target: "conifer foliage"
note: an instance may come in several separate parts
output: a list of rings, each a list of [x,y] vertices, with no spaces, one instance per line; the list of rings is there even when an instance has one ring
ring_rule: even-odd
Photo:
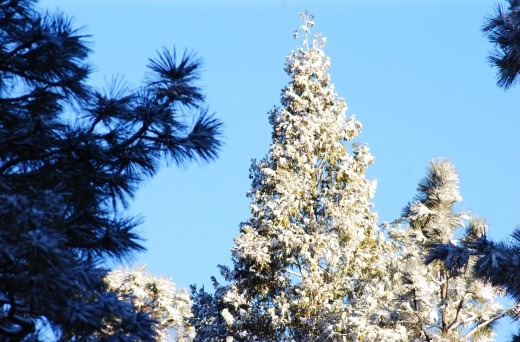
[[[194,313],[210,315],[196,318],[197,339],[201,341],[219,340],[252,341],[376,340],[396,340],[403,329],[384,330],[380,327],[390,319],[377,314],[391,301],[389,273],[385,271],[387,260],[383,257],[386,243],[382,235],[378,234],[377,215],[372,209],[371,199],[375,190],[375,182],[368,180],[363,174],[374,159],[367,147],[351,142],[361,131],[361,124],[352,117],[346,117],[346,105],[344,99],[337,96],[328,73],[330,61],[322,49],[326,40],[311,32],[314,25],[312,15],[300,14],[303,24],[294,36],[303,36],[302,47],[288,55],[285,70],[290,77],[290,83],[282,90],[281,105],[270,112],[269,119],[273,127],[272,142],[268,156],[251,166],[251,218],[242,224],[232,249],[233,269],[222,267],[222,275],[231,284],[217,287],[217,294],[212,298],[202,292],[195,293]]]
[[[187,289],[177,289],[171,278],[154,276],[146,271],[146,264],[139,267],[130,269],[122,268],[112,271],[106,276],[105,280],[109,286],[109,290],[114,291],[122,300],[131,300],[139,311],[148,313],[150,317],[157,322],[153,329],[156,331],[156,341],[172,341],[183,342],[192,341],[194,334],[194,330],[187,321],[191,315],[191,301]],[[114,329],[109,322],[103,329],[103,335],[110,335]]]
[[[457,271],[448,269],[443,263],[435,262],[425,266],[424,261],[430,245],[451,243],[464,228],[465,222],[469,221],[462,237],[463,241],[470,243],[487,231],[487,225],[482,218],[470,218],[467,213],[457,212],[453,206],[462,201],[459,189],[459,178],[454,166],[449,160],[439,159],[431,162],[426,176],[418,185],[418,196],[404,208],[402,221],[407,223],[406,229],[393,229],[389,234],[399,246],[398,274],[402,281],[402,287],[397,288],[400,296],[398,313],[401,321],[407,328],[409,341],[491,341],[494,334],[492,329],[493,323],[508,314],[497,301],[495,288],[476,278],[471,269]]]
[[[208,160],[215,156],[220,144],[218,137],[220,122],[213,118],[202,108],[203,96],[194,83],[198,79],[199,60],[187,53],[180,58],[166,50],[150,61],[151,74],[141,89],[114,86],[105,92],[94,90],[85,83],[91,71],[87,60],[89,52],[84,36],[72,27],[71,20],[61,13],[41,14],[33,0],[0,0],[0,341],[38,338],[37,322],[47,322],[59,339],[80,340],[90,338],[108,322],[112,322],[113,332],[105,340],[149,340],[153,339],[152,319],[146,314],[138,311],[130,302],[118,300],[115,293],[108,291],[103,278],[108,271],[101,266],[107,258],[121,258],[143,249],[134,230],[139,221],[125,215],[124,208],[127,199],[132,197],[142,180],[155,174],[162,157],[181,163],[194,159]],[[192,111],[196,116],[193,127],[180,119]]]
[[[498,85],[506,90],[510,87],[519,79],[520,73],[520,0],[507,0],[508,7],[497,5],[497,9],[495,15],[488,18],[483,30],[487,35],[490,41],[495,44],[495,48],[489,57],[491,64],[497,67]]]

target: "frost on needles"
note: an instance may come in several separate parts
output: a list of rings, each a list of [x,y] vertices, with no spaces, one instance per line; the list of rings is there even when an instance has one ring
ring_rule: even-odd
[[[281,105],[269,113],[269,120],[273,128],[272,141],[268,155],[251,166],[251,218],[242,223],[232,251],[233,267],[221,267],[222,274],[229,285],[220,285],[215,281],[215,295],[193,288],[196,341],[220,340],[237,341],[397,340],[404,339],[405,328],[394,322],[395,317],[387,306],[393,302],[393,273],[388,271],[391,261],[386,249],[390,247],[379,229],[371,200],[377,184],[365,177],[365,171],[374,159],[367,146],[352,142],[363,126],[353,117],[347,117],[345,100],[337,95],[328,73],[330,60],[323,51],[326,40],[312,30],[314,24],[312,15],[304,12],[301,25],[294,37],[302,39],[302,46],[287,56],[285,68],[291,82],[282,90]]]
[[[458,270],[450,270],[443,262],[424,263],[430,247],[437,244],[450,244],[462,235],[461,242],[472,244],[487,231],[487,225],[484,220],[456,210],[456,206],[462,199],[459,189],[459,178],[453,163],[444,159],[430,161],[426,177],[418,184],[418,193],[412,202],[405,207],[401,218],[388,234],[396,244],[397,265],[396,273],[401,280],[399,286],[393,289],[398,296],[396,311],[400,321],[408,330],[408,341],[490,341],[494,338],[493,326],[501,318],[511,313],[512,308],[506,309],[498,302],[496,289],[484,281],[477,279],[471,267]],[[474,265],[475,259],[468,256],[470,265]],[[404,228],[397,227],[404,223]]]
[[[151,318],[155,320],[154,331],[156,332],[155,341],[165,342],[168,341],[185,342],[192,341],[195,333],[193,327],[187,322],[191,314],[190,308],[191,302],[187,289],[177,289],[171,278],[156,276],[146,272],[146,265],[142,265],[134,268],[119,268],[108,273],[104,279],[108,286],[109,290],[115,292],[120,299],[130,299],[136,308],[141,312],[147,313]],[[113,325],[109,322],[105,322],[103,330],[105,334],[110,334],[114,329]]]

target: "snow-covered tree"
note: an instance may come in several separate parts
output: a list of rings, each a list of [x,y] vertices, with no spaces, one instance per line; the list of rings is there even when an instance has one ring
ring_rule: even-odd
[[[466,213],[455,211],[455,205],[463,200],[459,191],[459,177],[453,164],[449,160],[439,159],[431,162],[426,176],[419,184],[417,197],[405,207],[400,223],[406,223],[404,229],[394,228],[389,234],[399,247],[398,273],[402,281],[402,285],[397,292],[400,296],[398,313],[401,321],[407,328],[410,341],[490,341],[493,337],[493,323],[507,314],[497,300],[497,292],[491,285],[477,279],[470,268],[459,272],[449,270],[443,263],[435,262],[425,266],[424,261],[428,253],[428,247],[434,244],[447,244],[461,236],[463,241],[470,243],[487,231],[487,223],[481,218],[472,218]]]
[[[195,333],[194,328],[189,325],[188,318],[192,316],[191,311],[191,301],[187,289],[176,289],[175,285],[171,279],[166,277],[158,277],[146,272],[146,265],[138,267],[131,269],[122,268],[112,271],[105,277],[109,290],[115,292],[122,300],[131,300],[137,309],[148,314],[150,318],[154,319],[158,323],[154,326],[157,341],[174,341],[183,342],[192,341]],[[111,325],[108,324],[103,330],[103,334],[110,335],[113,329]]]
[[[508,6],[507,10],[503,5],[498,5],[495,15],[488,18],[483,30],[488,36],[490,41],[495,44],[495,50],[489,57],[489,61],[498,68],[497,74],[498,78],[497,84],[506,89],[513,85],[520,78],[520,0],[507,0]]]
[[[193,55],[185,54],[180,60],[166,50],[150,61],[151,74],[140,89],[113,86],[106,91],[96,91],[86,84],[91,71],[88,61],[89,50],[84,36],[74,29],[69,18],[62,13],[41,14],[34,0],[7,0],[0,3],[0,341],[13,341],[37,339],[38,322],[46,322],[60,340],[86,340],[110,321],[114,333],[106,340],[149,340],[153,338],[152,320],[129,302],[118,300],[117,295],[108,290],[103,278],[107,271],[103,266],[109,257],[116,260],[143,249],[135,229],[139,221],[126,215],[125,206],[143,180],[155,174],[162,158],[170,158],[180,164],[196,158],[207,160],[214,157],[220,145],[218,137],[220,122],[208,115],[202,107],[204,98],[196,84],[200,63]],[[194,114],[193,127],[183,119]]]
[[[310,14],[302,14],[303,25],[294,34],[303,36],[303,46],[288,55],[285,70],[290,77],[290,83],[282,90],[281,105],[270,112],[269,119],[273,127],[272,142],[268,156],[251,166],[251,219],[242,223],[232,251],[233,269],[222,268],[222,274],[230,285],[217,287],[217,300],[195,293],[195,309],[210,316],[196,318],[197,340],[274,341],[314,341],[325,340],[346,341],[399,340],[404,330],[396,325],[387,330],[382,327],[392,319],[385,308],[392,302],[391,275],[387,270],[386,242],[377,225],[377,217],[371,202],[376,183],[365,178],[366,168],[375,160],[366,146],[351,142],[361,131],[361,124],[352,117],[347,117],[345,100],[337,95],[328,73],[330,61],[322,49],[326,40],[311,32],[314,24]],[[221,305],[221,310],[215,310],[215,305]],[[211,325],[215,325],[215,331],[211,332]]]

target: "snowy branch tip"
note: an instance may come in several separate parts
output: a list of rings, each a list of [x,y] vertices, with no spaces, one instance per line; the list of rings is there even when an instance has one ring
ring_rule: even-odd
[[[324,47],[327,41],[327,37],[321,37],[321,32],[312,32],[312,28],[315,26],[314,20],[314,16],[307,11],[299,13],[302,24],[299,28],[294,30],[293,38],[298,39],[302,33],[303,39],[302,46],[307,49],[320,49]],[[309,46],[309,36],[312,36],[312,42],[311,46]]]

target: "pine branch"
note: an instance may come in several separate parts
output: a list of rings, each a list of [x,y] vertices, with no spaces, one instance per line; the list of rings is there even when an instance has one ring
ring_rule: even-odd
[[[480,329],[496,321],[513,313],[514,309],[509,309],[504,312],[497,315],[485,321],[478,324],[469,332],[467,333],[465,337],[468,338],[472,336]],[[519,309],[516,306],[515,309]]]

